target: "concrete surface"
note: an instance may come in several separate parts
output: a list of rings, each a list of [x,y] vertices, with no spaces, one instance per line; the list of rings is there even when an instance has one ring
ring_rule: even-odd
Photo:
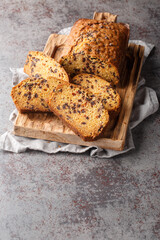
[[[140,240],[138,239],[156,240],[160,239],[160,186],[159,182],[160,170],[160,111],[145,120],[132,132],[136,147],[136,150],[110,160],[92,159],[88,153],[79,155],[73,154],[61,154],[51,155],[32,151],[21,154],[15,154],[0,151],[0,240],[48,240],[52,239],[61,240],[86,240],[90,239],[111,240]],[[147,79],[146,85],[155,89],[160,98],[160,7],[159,0],[146,1],[142,0],[129,1],[103,0],[80,0],[64,1],[60,0],[36,1],[0,0],[0,82],[1,86],[0,95],[0,135],[12,127],[8,120],[10,113],[14,108],[10,95],[11,87],[11,74],[8,67],[19,67],[23,66],[28,50],[42,50],[49,35],[53,32],[58,32],[61,28],[70,26],[78,19],[82,17],[91,18],[95,10],[112,12],[119,15],[119,21],[130,23],[131,29],[131,39],[141,39],[155,44],[156,48],[147,61],[143,74]]]

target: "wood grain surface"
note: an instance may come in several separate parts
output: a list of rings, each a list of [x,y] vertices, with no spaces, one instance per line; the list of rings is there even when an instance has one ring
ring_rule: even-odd
[[[43,139],[48,140],[74,144],[88,146],[97,146],[105,149],[122,150],[124,148],[127,130],[137,86],[142,66],[143,61],[144,49],[141,45],[129,44],[128,51],[125,63],[122,71],[120,84],[116,87],[121,97],[122,101],[122,106],[120,114],[114,129],[107,133],[107,138],[101,138],[92,142],[85,142],[67,127],[63,125],[61,121],[57,117],[50,113],[29,113],[21,114],[19,113],[14,126],[14,134],[20,136]],[[64,50],[66,51],[67,47],[65,44],[67,37],[66,35],[51,34],[49,37],[44,49],[44,52],[48,55],[58,60]],[[105,13],[94,13],[94,19],[100,19],[110,16]],[[112,18],[115,22],[117,18],[115,15]]]

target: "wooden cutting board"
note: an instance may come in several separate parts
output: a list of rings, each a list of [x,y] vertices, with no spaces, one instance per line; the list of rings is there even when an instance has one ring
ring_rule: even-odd
[[[14,125],[14,134],[20,136],[43,139],[47,140],[80,145],[87,146],[97,146],[106,149],[119,150],[123,150],[125,143],[126,135],[128,126],[133,104],[134,98],[136,91],[142,66],[144,53],[144,47],[139,45],[129,44],[126,59],[121,75],[121,83],[117,88],[122,100],[122,107],[117,121],[115,127],[112,131],[108,132],[108,138],[101,138],[95,141],[91,142],[85,142],[72,131],[67,127],[63,125],[61,121],[55,116],[51,113],[30,113],[18,114],[17,118]],[[48,40],[44,49],[44,52],[50,56],[58,60],[62,52],[68,48],[64,45],[68,35],[51,34]],[[94,13],[94,19],[102,19],[107,18],[108,21],[116,21],[117,17],[118,16],[107,13]]]

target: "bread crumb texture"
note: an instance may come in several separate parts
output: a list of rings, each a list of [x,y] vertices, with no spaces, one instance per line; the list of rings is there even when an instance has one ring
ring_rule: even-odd
[[[67,84],[58,86],[55,92],[53,92],[49,101],[49,107],[59,118],[63,120],[66,125],[68,126],[85,141],[89,141],[93,140],[98,137],[103,130],[109,122],[109,116],[108,112],[104,107],[101,101],[98,101],[94,94],[90,93],[83,88],[79,86],[72,84]]]
[[[19,84],[12,88],[11,95],[12,98],[17,108],[21,113],[24,112],[30,112],[28,111],[35,112],[50,112],[50,110],[48,106],[48,99],[50,95],[56,88],[59,84],[66,84],[66,82],[52,77],[48,77],[48,79],[40,78],[39,79],[33,78],[28,78],[20,82]]]
[[[120,107],[121,101],[120,97],[118,93],[114,87],[108,82],[101,78],[95,75],[89,74],[80,74],[78,75],[77,75],[71,80],[73,84],[79,85],[86,89],[92,93],[97,97],[98,101],[102,101],[103,104],[105,108],[109,111],[118,111]]]
[[[27,56],[27,58],[26,62],[24,66],[24,72],[30,76],[31,77],[40,78],[42,77],[46,79],[46,78],[50,76],[69,82],[69,79],[67,74],[63,67],[57,62],[52,58],[46,55],[42,52],[34,51],[30,51]]]

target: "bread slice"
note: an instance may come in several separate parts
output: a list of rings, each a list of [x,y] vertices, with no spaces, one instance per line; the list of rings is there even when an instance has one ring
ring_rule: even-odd
[[[97,97],[99,101],[101,100],[105,108],[110,112],[118,112],[120,108],[121,100],[121,99],[118,93],[113,87],[110,83],[99,77],[95,75],[89,74],[78,74],[80,75],[76,75],[71,81],[73,83],[77,85],[79,85],[86,89],[92,93]]]
[[[129,32],[129,27],[127,24],[119,23],[109,23],[105,20],[97,20],[81,19],[75,23],[68,38],[67,43],[69,47],[66,54],[66,50],[62,55],[60,61],[59,61],[70,76],[72,77],[77,74],[82,73],[89,73],[97,75],[103,78],[108,81],[110,81],[114,84],[117,84],[119,80],[119,73],[121,70],[125,57],[126,51],[128,46]]]
[[[95,57],[92,57],[84,52],[79,52],[81,53],[71,53],[71,54],[67,56],[62,58],[60,62],[70,77],[71,78],[78,74],[83,73],[93,74],[99,76],[114,85],[115,85],[118,83],[120,78],[119,73],[117,69],[113,64],[109,63],[106,61],[102,61],[98,58],[94,56]]]
[[[28,78],[22,81],[17,85],[13,87],[11,92],[11,96],[19,112],[23,113],[26,112],[50,112],[50,110],[48,106],[48,98],[52,91],[54,91],[59,84],[66,84],[66,82],[52,77],[48,77],[48,79],[40,78],[39,79],[33,78]]]
[[[82,88],[73,84],[66,84],[57,87],[56,91],[52,93],[49,102],[49,106],[51,110],[56,115],[70,128],[79,136],[85,141],[91,141],[95,139],[100,135],[107,125],[109,121],[109,116],[108,112],[104,107],[101,101],[98,101],[95,96]]]
[[[34,77],[38,78],[42,77],[46,79],[47,78],[50,76],[69,82],[69,79],[67,74],[62,66],[52,58],[46,55],[42,52],[34,51],[30,51],[28,54],[26,62],[24,66],[24,72],[30,76],[30,77]]]

